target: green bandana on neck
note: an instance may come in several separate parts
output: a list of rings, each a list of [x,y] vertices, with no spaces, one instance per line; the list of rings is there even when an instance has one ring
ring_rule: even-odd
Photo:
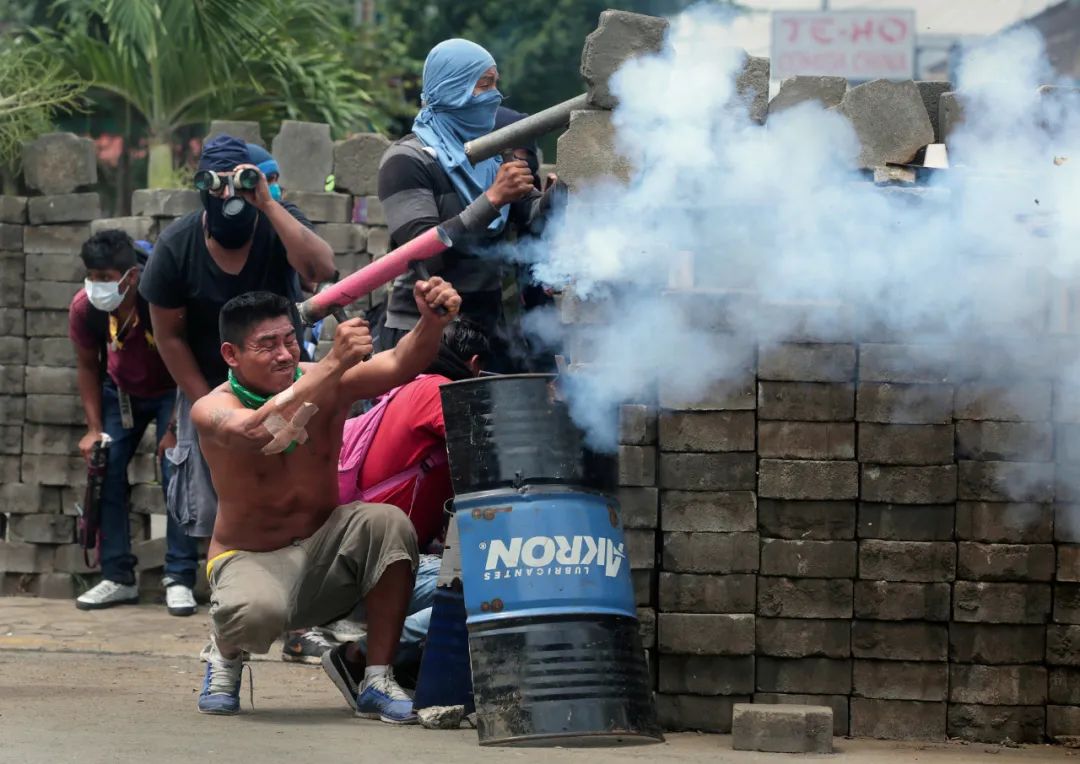
[[[245,407],[249,409],[260,409],[272,396],[266,396],[260,395],[243,386],[237,379],[232,369],[228,370],[228,381],[232,391]],[[298,443],[294,441],[282,452],[288,454],[297,447]],[[294,382],[300,379],[303,373],[298,365],[295,371]]]

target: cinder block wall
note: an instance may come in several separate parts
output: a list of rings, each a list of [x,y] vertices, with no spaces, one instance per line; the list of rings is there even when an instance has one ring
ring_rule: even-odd
[[[0,594],[69,598],[96,581],[96,571],[87,567],[75,536],[75,503],[82,501],[87,469],[76,447],[86,428],[75,381],[75,358],[68,336],[68,307],[85,274],[78,252],[84,240],[97,229],[122,228],[134,238],[154,240],[176,218],[202,207],[195,190],[136,190],[133,195],[131,217],[102,219],[93,144],[90,140],[60,133],[45,135],[24,150],[24,180],[35,196],[0,198]],[[378,161],[388,142],[378,135],[362,135],[332,144],[326,124],[288,123],[273,142],[288,200],[298,205],[333,248],[339,271],[345,275],[386,253],[390,242],[376,188]],[[165,514],[152,424],[129,471],[132,535],[142,589],[148,598],[158,595],[165,551],[164,522],[151,523],[150,516]],[[257,123],[213,123],[210,134],[225,132],[262,144]],[[349,309],[355,313],[386,297],[381,291]],[[324,191],[326,176],[334,173],[335,192]]]

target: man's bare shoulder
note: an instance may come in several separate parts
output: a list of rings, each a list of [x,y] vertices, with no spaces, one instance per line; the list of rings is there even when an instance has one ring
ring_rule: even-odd
[[[223,384],[198,400],[193,405],[191,411],[192,420],[198,428],[203,429],[217,426],[234,411],[244,408],[242,404],[236,396],[232,393],[227,384]]]

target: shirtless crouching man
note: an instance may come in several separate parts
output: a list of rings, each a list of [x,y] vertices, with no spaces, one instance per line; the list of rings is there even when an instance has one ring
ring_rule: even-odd
[[[413,293],[422,319],[400,344],[363,362],[373,348],[367,323],[355,318],[338,326],[331,351],[318,364],[299,364],[300,350],[291,319],[292,304],[284,297],[265,292],[246,293],[229,301],[220,312],[221,354],[230,368],[228,381],[196,402],[191,413],[220,503],[208,554],[214,642],[197,708],[203,713],[234,714],[239,710],[242,652],[264,653],[285,630],[320,625],[345,615],[362,599],[368,615],[367,662],[356,643],[348,643],[326,655],[322,665],[358,715],[398,724],[416,723],[411,700],[397,684],[390,669],[411,594],[418,554],[416,537],[407,516],[394,506],[358,503],[338,507],[337,466],[344,424],[351,402],[377,396],[414,378],[436,358],[444,327],[458,314],[461,298],[448,282],[436,278],[417,282]]]

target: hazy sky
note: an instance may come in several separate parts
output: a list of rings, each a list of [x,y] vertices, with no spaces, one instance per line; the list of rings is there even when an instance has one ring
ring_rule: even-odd
[[[829,8],[838,10],[853,9],[877,9],[888,10],[912,7],[916,13],[916,20],[920,34],[949,34],[982,35],[992,33],[1019,20],[1034,15],[1060,0],[829,0]],[[745,49],[753,55],[768,56],[770,28],[768,12],[744,17],[739,26]],[[821,9],[821,0],[741,0],[742,4],[764,11],[783,9]]]

